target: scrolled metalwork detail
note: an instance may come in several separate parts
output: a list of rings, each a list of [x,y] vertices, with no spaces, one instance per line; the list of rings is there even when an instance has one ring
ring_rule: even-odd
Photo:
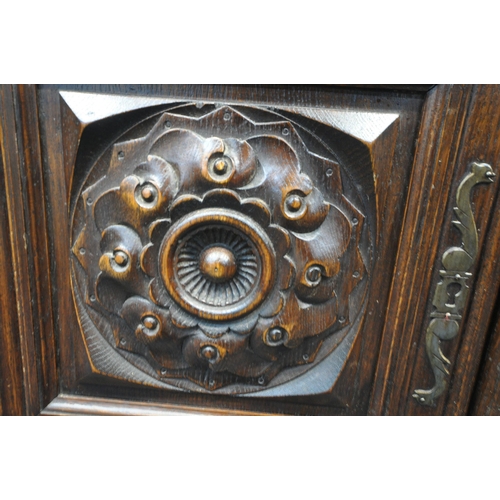
[[[489,183],[493,182],[495,175],[489,164],[473,162],[471,166],[471,170],[461,182],[457,190],[455,211],[456,219],[451,222],[460,231],[462,238],[462,247],[450,247],[443,253],[442,262],[444,269],[440,271],[440,280],[436,287],[432,304],[435,308],[431,315],[431,320],[426,332],[426,351],[435,379],[435,385],[430,390],[418,389],[414,391],[413,396],[420,404],[428,406],[434,405],[436,399],[446,390],[449,371],[447,367],[452,363],[446,358],[441,350],[441,341],[453,340],[458,334],[463,313],[470,290],[467,282],[472,275],[469,271],[475,263],[478,252],[478,236],[471,204],[471,191],[478,183]]]

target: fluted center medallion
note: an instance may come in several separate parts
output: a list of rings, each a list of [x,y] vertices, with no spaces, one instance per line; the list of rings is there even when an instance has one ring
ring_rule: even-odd
[[[186,310],[204,319],[232,319],[246,314],[259,305],[268,293],[274,277],[274,252],[272,244],[263,229],[250,218],[236,211],[220,209],[204,209],[187,215],[171,228],[165,236],[160,255],[160,266],[164,283],[174,300]]]

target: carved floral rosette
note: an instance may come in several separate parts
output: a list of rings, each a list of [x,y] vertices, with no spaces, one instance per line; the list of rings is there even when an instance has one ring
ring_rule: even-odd
[[[245,115],[241,108],[221,106],[197,114],[168,111],[155,116],[110,146],[91,169],[79,195],[73,221],[74,288],[79,298],[77,310],[127,362],[156,379],[180,388],[205,392],[229,387],[234,394],[271,387],[275,378],[289,370],[295,377],[311,368],[339,344],[362,307],[358,300],[353,307],[352,292],[366,284],[367,267],[358,249],[364,228],[364,216],[343,193],[343,181],[337,160],[310,152],[303,139],[305,131],[281,117],[260,122]],[[325,180],[321,184],[311,172],[321,172]]]

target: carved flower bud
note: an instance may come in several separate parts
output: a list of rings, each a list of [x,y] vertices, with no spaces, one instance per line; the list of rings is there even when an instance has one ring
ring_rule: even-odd
[[[286,197],[284,201],[283,211],[286,217],[293,220],[302,218],[306,212],[307,208],[307,204],[304,199],[305,195],[299,192],[290,192]]]
[[[287,338],[287,334],[286,330],[281,327],[272,327],[266,332],[265,337],[265,343],[271,346],[275,346],[282,345]]]

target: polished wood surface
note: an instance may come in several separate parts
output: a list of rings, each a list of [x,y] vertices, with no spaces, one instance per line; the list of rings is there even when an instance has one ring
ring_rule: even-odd
[[[4,414],[38,414],[41,409],[58,394],[55,339],[56,332],[52,314],[49,263],[49,237],[46,227],[46,207],[40,145],[35,87],[2,85],[0,89],[0,141],[2,161],[2,198],[4,202],[2,213],[2,222],[9,232],[3,232],[1,244],[2,257],[1,264],[6,269],[1,278],[6,281],[1,288],[3,299],[1,341],[7,344],[2,351],[2,370],[9,370],[9,374],[2,379],[2,396],[7,397],[10,393],[16,400],[4,408]]]
[[[0,175],[5,187],[0,196],[3,217],[0,226],[0,349],[0,410],[2,414],[119,414],[181,412],[370,415],[433,415],[494,414],[498,388],[494,377],[498,332],[495,321],[500,279],[500,265],[496,257],[500,245],[498,179],[488,187],[477,186],[472,193],[472,206],[478,237],[477,258],[470,269],[469,292],[457,337],[440,345],[450,362],[446,390],[427,408],[411,397],[415,389],[431,387],[434,380],[426,352],[426,331],[431,315],[434,290],[440,281],[441,257],[448,248],[461,245],[460,234],[452,226],[457,189],[473,162],[488,163],[498,175],[499,153],[500,93],[496,85],[381,86],[125,85],[4,86],[0,87]],[[178,103],[196,103],[185,115],[200,117],[204,105],[256,107],[280,114],[284,120],[299,120],[301,128],[314,126],[314,136],[337,149],[342,170],[350,174],[354,188],[343,195],[360,212],[352,228],[371,227],[364,258],[367,272],[347,266],[350,275],[367,283],[365,295],[357,295],[361,312],[341,357],[322,371],[306,370],[289,388],[257,397],[231,396],[231,384],[185,392],[166,389],[140,378],[130,379],[122,362],[111,366],[112,352],[94,350],[95,341],[82,334],[82,320],[72,298],[72,262],[89,257],[73,245],[78,232],[71,226],[81,187],[98,181],[91,168],[113,143],[143,122],[143,132],[152,125],[151,114],[159,115]],[[320,309],[322,297],[318,287],[329,271],[310,249],[296,247],[293,264],[305,272],[297,275],[296,294]],[[200,273],[214,288],[235,278],[234,254],[227,245],[215,245],[200,254]],[[267,190],[278,194],[283,203],[270,210],[273,219],[300,232],[296,217],[303,213],[303,188],[283,192],[279,174]],[[234,189],[229,180],[234,176],[231,161],[222,157],[208,165],[199,185],[224,180],[219,189]],[[127,246],[113,244],[108,251],[110,272],[120,273],[135,261]],[[161,316],[150,310],[142,315],[137,335],[148,344],[160,327]],[[158,201],[157,185],[146,183],[131,195],[146,211]],[[290,325],[272,323],[263,339],[274,349],[288,340]],[[207,364],[220,359],[219,347],[213,342],[199,346],[196,356]],[[172,265],[177,253],[159,245],[155,255],[165,255],[164,270]],[[356,289],[345,280],[339,280],[339,304]],[[313,337],[329,324],[318,315],[310,333]],[[186,307],[194,300],[173,288],[169,291]],[[116,209],[103,205],[96,212],[100,222]],[[237,388],[260,383],[257,376]],[[192,210],[214,210],[201,207],[188,209],[181,217],[188,217]],[[96,259],[97,272],[109,268]],[[339,183],[337,174],[332,174],[327,182]],[[171,270],[161,280],[170,284]],[[305,319],[293,320],[289,324],[306,324]],[[286,158],[285,148],[275,157]],[[338,312],[332,321],[348,315]],[[113,349],[119,352],[121,335]],[[351,198],[358,189],[362,198]],[[308,174],[317,182],[313,168]]]
[[[491,325],[491,335],[480,366],[478,383],[475,391],[472,396],[471,414],[475,415],[500,416],[500,318],[499,305],[497,302],[496,309],[496,314]]]

